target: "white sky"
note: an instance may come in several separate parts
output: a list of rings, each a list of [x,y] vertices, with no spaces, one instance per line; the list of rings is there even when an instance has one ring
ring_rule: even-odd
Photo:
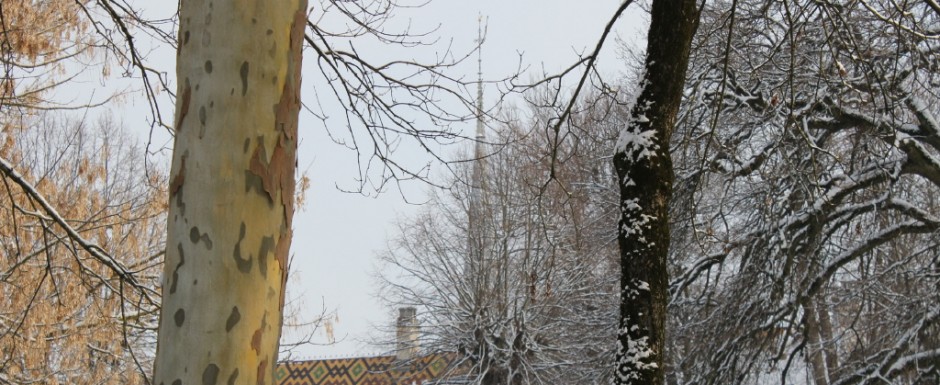
[[[375,298],[375,254],[384,249],[388,236],[395,236],[393,222],[401,216],[416,212],[417,208],[404,202],[401,194],[394,190],[372,197],[340,192],[335,186],[351,189],[356,187],[355,154],[331,142],[323,130],[323,125],[308,113],[302,112],[300,126],[299,169],[307,172],[312,182],[305,209],[294,216],[293,263],[288,289],[289,298],[301,298],[308,312],[299,316],[301,320],[315,316],[323,306],[338,313],[338,321],[334,326],[334,335],[343,341],[327,346],[309,346],[298,349],[291,359],[297,359],[376,354],[381,350],[364,342],[375,325],[387,326],[394,322],[394,309],[388,309]],[[467,52],[477,37],[478,15],[482,15],[489,25],[483,52],[484,77],[491,78],[506,76],[517,68],[520,53],[524,62],[533,72],[521,78],[528,81],[538,75],[543,67],[550,73],[572,64],[579,54],[593,49],[607,22],[622,0],[567,1],[563,0],[435,0],[421,8],[400,11],[395,22],[410,21],[417,31],[441,25],[437,33],[443,43],[452,41],[455,52]],[[148,129],[146,101],[132,100],[125,105],[111,108],[112,112],[123,117],[125,124],[141,131]],[[644,28],[638,20],[639,11],[634,4],[627,17],[618,22],[617,31],[622,38],[642,36]],[[614,41],[608,41],[599,64],[608,79],[622,72]],[[433,54],[444,49],[442,44],[436,47],[381,49],[380,58],[407,58]],[[305,64],[303,94],[305,102],[312,97],[319,76],[309,59]],[[175,54],[163,52],[151,56],[155,66],[173,72]],[[406,185],[406,195],[410,201],[421,201],[427,188],[417,183]],[[406,159],[421,161],[420,155],[413,152],[396,154]],[[148,1],[142,7],[162,7],[161,13],[174,4],[154,4]],[[316,342],[327,342],[322,329],[314,335]],[[466,75],[476,77],[475,60]],[[331,115],[339,115],[343,111],[325,111]],[[165,108],[164,113],[172,114],[172,108]]]

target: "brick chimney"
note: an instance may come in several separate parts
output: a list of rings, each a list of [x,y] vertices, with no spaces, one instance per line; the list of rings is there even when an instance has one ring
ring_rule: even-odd
[[[397,343],[396,350],[396,358],[399,360],[408,360],[413,358],[417,355],[419,347],[418,344],[419,328],[416,315],[416,309],[413,307],[404,307],[399,309],[399,315],[396,326]]]

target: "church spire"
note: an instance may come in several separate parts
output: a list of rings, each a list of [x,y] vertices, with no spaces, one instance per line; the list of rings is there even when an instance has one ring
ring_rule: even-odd
[[[478,39],[476,39],[478,55],[478,74],[477,89],[476,112],[476,127],[475,146],[471,182],[471,205],[478,205],[482,203],[483,176],[485,167],[484,159],[485,123],[484,119],[483,98],[482,57],[483,33],[483,18],[481,14],[478,19]]]
[[[471,169],[470,192],[468,210],[468,231],[469,263],[467,267],[472,275],[481,273],[477,269],[479,268],[483,254],[484,244],[482,238],[484,174],[485,165],[484,156],[485,125],[484,120],[483,97],[482,62],[482,50],[483,38],[482,23],[483,17],[479,16],[478,39],[476,40],[478,53],[478,71],[476,113],[476,130],[474,156],[471,162]]]
[[[482,143],[485,138],[484,125],[483,98],[482,58],[482,51],[483,37],[482,24],[483,18],[481,14],[478,19],[478,38],[476,41],[478,45],[478,71],[476,117],[476,147],[475,155],[477,160],[481,159],[483,155]]]

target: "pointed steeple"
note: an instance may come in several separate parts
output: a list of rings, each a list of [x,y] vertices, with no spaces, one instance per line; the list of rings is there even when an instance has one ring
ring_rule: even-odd
[[[476,148],[475,155],[478,160],[482,158],[483,152],[482,143],[485,138],[484,125],[483,98],[482,60],[482,46],[483,42],[482,25],[482,15],[480,15],[478,19],[478,37],[477,41],[478,47],[478,71],[477,94],[476,117],[477,121],[476,132]]]
[[[482,56],[483,33],[482,28],[482,15],[478,20],[478,39],[476,40],[478,53],[478,73],[476,111],[476,129],[474,157],[471,161],[471,169],[470,192],[468,208],[468,263],[467,267],[469,275],[478,277],[480,273],[477,269],[482,261],[484,245],[483,238],[483,211],[484,171],[485,167],[484,152],[485,129],[483,103]]]
[[[474,156],[472,169],[471,190],[471,210],[474,210],[481,203],[483,184],[483,175],[485,167],[484,159],[485,123],[484,119],[483,98],[482,57],[483,31],[482,26],[483,18],[481,14],[478,19],[478,39],[476,40],[478,53],[478,74],[477,89],[476,112],[476,128]]]

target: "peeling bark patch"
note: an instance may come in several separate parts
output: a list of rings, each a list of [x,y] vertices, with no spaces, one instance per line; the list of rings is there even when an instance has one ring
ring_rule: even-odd
[[[246,138],[243,145],[243,153],[247,153],[248,149],[249,151],[250,143],[250,139],[248,138]]]
[[[251,346],[253,350],[255,350],[256,353],[260,353],[260,346],[261,338],[263,333],[262,328],[259,328],[253,333],[251,341]]]
[[[227,381],[227,385],[234,385],[236,380],[237,380],[239,374],[239,370],[236,368],[231,374],[228,379]]]
[[[172,385],[182,385],[182,383],[181,379],[177,379],[172,382]]]
[[[241,256],[240,242],[245,239],[246,227],[243,221],[240,226],[240,230],[239,239],[236,243],[233,254],[238,270],[243,273],[248,274],[251,270],[252,265],[252,261],[250,256],[244,259]]]
[[[209,364],[205,369],[202,375],[202,385],[216,385],[217,381],[219,370],[218,366],[214,364]]]
[[[284,207],[285,220],[287,224],[287,232],[292,222],[294,190],[294,180],[296,144],[296,138],[298,123],[298,112],[300,108],[300,89],[302,54],[302,46],[307,18],[304,10],[299,8],[295,14],[291,27],[290,40],[290,48],[288,52],[288,72],[281,92],[280,99],[274,107],[275,117],[275,129],[281,133],[279,140],[271,161],[271,165],[279,175],[279,186],[281,190],[281,202]],[[281,158],[276,158],[279,150],[289,153]],[[276,163],[276,159],[281,163]]]
[[[282,299],[283,301],[284,284],[286,284],[287,272],[287,260],[289,253],[289,248],[292,238],[292,231],[289,227],[285,229],[282,229],[276,245],[275,253],[275,257],[280,266],[282,274]]]
[[[277,193],[281,192],[282,202],[285,198],[291,201],[287,207],[292,207],[294,177],[293,146],[287,143],[287,138],[282,134],[275,145],[270,161],[268,162],[263,142],[259,141],[250,161],[248,172],[261,178],[262,186],[272,204],[276,201]],[[290,151],[286,148],[291,146]],[[289,156],[288,151],[292,152]]]
[[[249,191],[251,187],[255,187],[257,193],[268,196],[272,204],[274,199],[270,197],[270,194],[264,194],[267,189],[265,178],[267,174],[264,169],[264,165],[267,158],[264,143],[264,136],[258,136],[256,140],[257,143],[255,149],[249,162],[249,168],[245,171],[246,181],[246,192]]]
[[[193,244],[197,243],[201,241],[205,244],[205,246],[208,250],[212,250],[213,246],[213,242],[207,233],[201,233],[197,226],[192,226],[190,233],[190,239]]]
[[[263,359],[260,363],[257,369],[257,385],[263,385],[267,383],[266,378],[268,378],[266,369],[267,367],[267,359]]]
[[[190,37],[190,33],[188,30],[184,32],[183,45],[184,45],[188,44]]]
[[[260,327],[253,333],[251,341],[251,346],[254,351],[258,354],[260,354],[261,346],[261,341],[263,334],[264,330],[267,326],[266,321],[266,313],[262,318]]]
[[[282,232],[279,242],[276,254],[276,258],[281,266],[280,288],[279,305],[282,310],[285,304],[287,276],[288,276],[287,259],[288,252],[292,231],[288,230],[287,232]],[[283,244],[279,243],[283,241]]]
[[[272,252],[275,247],[274,238],[270,236],[263,236],[259,249],[257,257],[258,257],[259,265],[260,270],[263,277],[266,277],[267,269],[266,263],[268,254]]]
[[[239,310],[237,306],[233,306],[231,313],[226,322],[226,332],[229,332],[233,327],[237,325],[240,320],[240,314]]]
[[[183,248],[181,243],[178,243],[178,249],[179,261],[173,271],[172,276],[172,281],[170,287],[170,294],[174,294],[176,292],[177,284],[179,277],[178,272],[180,268],[184,263],[184,253]]]
[[[242,90],[241,92],[243,97],[247,93],[248,83],[249,65],[249,61],[244,61],[241,66],[240,71],[240,75],[242,83]]]
[[[179,116],[176,123],[175,128],[177,132],[181,132],[183,122],[188,113],[192,95],[192,91],[190,83],[188,77],[184,81],[184,88],[182,93],[182,97],[180,101],[180,109]],[[187,34],[188,37],[188,31]]]
[[[205,106],[201,106],[199,112],[199,118],[201,125],[205,126],[207,119],[207,115]]]
[[[211,75],[213,68],[212,62],[211,60],[207,60],[204,65],[204,69],[206,73],[210,73]]]
[[[170,186],[170,197],[176,196],[176,205],[179,209],[184,221],[187,221],[185,214],[186,205],[183,199],[183,195],[181,189],[185,180],[186,165],[186,161],[188,157],[188,150],[181,156],[180,163],[181,161],[180,167]]]
[[[183,324],[185,320],[185,312],[183,309],[179,309],[175,312],[174,316],[174,320],[177,327],[181,327]]]
[[[262,195],[267,196],[264,192],[263,182],[262,178],[257,175],[253,174],[250,170],[244,170],[245,178],[245,191],[246,193],[252,190],[252,187],[258,193]],[[269,201],[270,204],[274,202]]]
[[[175,196],[182,186],[185,179],[186,163],[187,155],[185,154],[181,157],[180,166],[178,171],[174,177],[171,183],[169,188],[171,197]]]
[[[268,183],[279,187],[281,202],[284,212],[284,221],[280,232],[275,251],[275,257],[280,265],[281,273],[281,296],[280,300],[282,305],[284,300],[283,291],[286,283],[287,261],[292,235],[291,226],[294,207],[296,155],[296,139],[298,124],[298,112],[300,108],[300,89],[302,54],[302,46],[307,18],[304,9],[298,9],[295,13],[290,32],[290,48],[288,52],[288,70],[279,101],[274,105],[275,119],[275,125],[274,129],[280,133],[273,155],[267,169],[268,173],[274,176]],[[268,190],[270,195],[273,190]]]

